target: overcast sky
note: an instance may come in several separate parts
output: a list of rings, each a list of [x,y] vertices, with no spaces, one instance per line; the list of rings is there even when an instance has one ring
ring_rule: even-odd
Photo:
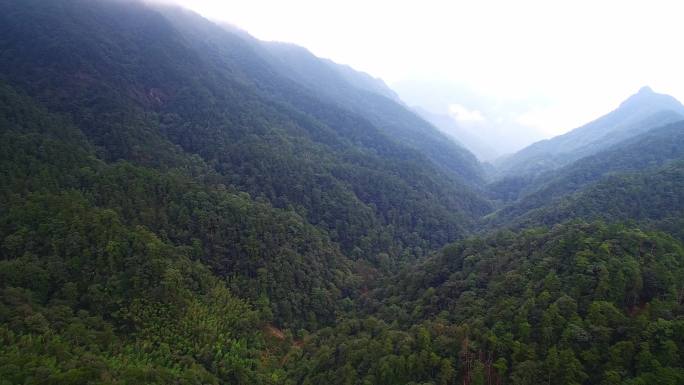
[[[684,37],[684,5],[675,1],[584,0],[556,1],[545,0],[485,1],[317,0],[176,0],[181,4],[212,19],[230,22],[260,39],[291,42],[306,47],[315,54],[369,73],[394,86],[409,81],[430,84],[450,83],[486,99],[518,106],[518,122],[537,129],[544,137],[564,132],[609,111],[642,86],[649,85],[657,92],[668,93],[684,101],[684,53],[682,41]],[[461,106],[466,109],[463,116],[477,117],[482,112],[472,106]]]

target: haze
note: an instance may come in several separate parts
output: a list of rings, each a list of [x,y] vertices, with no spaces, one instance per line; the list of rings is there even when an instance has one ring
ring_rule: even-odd
[[[615,108],[620,102],[643,86],[684,99],[684,57],[680,49],[684,26],[681,22],[682,6],[675,1],[437,1],[323,1],[301,0],[288,1],[246,0],[215,1],[207,0],[176,0],[183,6],[194,10],[211,19],[230,22],[260,39],[291,42],[306,47],[316,55],[349,65],[386,81],[410,105],[431,113],[445,115],[469,128],[486,141],[496,155],[514,151],[536,140],[557,135],[587,122]]]

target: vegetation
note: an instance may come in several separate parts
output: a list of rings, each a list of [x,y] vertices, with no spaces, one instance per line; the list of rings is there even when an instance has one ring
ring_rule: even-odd
[[[300,360],[306,365],[295,383],[332,384],[359,383],[386,384],[428,383],[591,384],[677,384],[684,380],[684,366],[679,354],[683,348],[684,308],[684,250],[681,243],[662,233],[647,233],[619,225],[588,224],[580,222],[515,233],[506,231],[484,238],[475,238],[448,246],[418,266],[408,268],[361,301],[363,314],[340,322],[334,330],[322,329],[313,340],[314,348],[305,349]]]
[[[537,225],[551,225],[578,218],[589,220],[602,220],[612,222],[629,222],[638,223],[640,227],[661,229],[684,240],[681,218],[683,218],[684,164],[679,161],[671,165],[635,173],[626,173],[608,176],[575,193],[567,195],[553,203],[528,212],[516,220],[515,227],[527,227]]]
[[[107,161],[127,160],[137,165],[163,169],[185,167],[188,154],[197,156],[216,172],[220,183],[268,200],[275,208],[292,209],[330,236],[346,253],[375,260],[383,253],[399,259],[423,256],[424,252],[463,237],[475,218],[489,210],[490,205],[459,180],[458,173],[449,174],[410,144],[393,140],[364,116],[335,100],[316,97],[309,89],[281,75],[258,53],[254,47],[238,36],[192,14],[171,10],[157,11],[136,3],[126,4],[109,1],[63,0],[47,3],[31,0],[3,3],[2,23],[6,31],[0,38],[0,74],[10,86],[24,91],[54,112],[67,114]],[[462,163],[462,170],[474,166]]]
[[[595,155],[586,157],[556,171],[532,179],[510,178],[495,183],[495,192],[491,194],[503,200],[516,196],[521,191],[525,191],[520,198],[488,217],[485,222],[489,225],[513,224],[534,210],[556,210],[558,206],[565,205],[561,201],[571,195],[586,189],[603,189],[607,186],[612,189],[616,185],[622,184],[623,177],[631,180],[631,175],[638,174],[647,177],[637,181],[626,182],[640,184],[629,188],[640,189],[640,200],[651,202],[645,204],[650,205],[659,200],[649,198],[654,194],[659,195],[679,181],[674,174],[660,172],[661,168],[684,159],[684,121],[661,127],[657,127],[641,135],[623,142]],[[621,191],[608,202],[609,197],[604,195],[600,203],[593,198],[586,199],[583,204],[594,206],[592,211],[598,215],[603,211],[605,219],[640,219],[641,214],[633,212],[640,207],[633,205],[634,192]],[[658,208],[651,209],[650,217],[670,216],[681,207],[681,200],[666,198],[671,206],[661,204]],[[632,206],[627,210],[635,216],[626,216],[605,205]],[[660,177],[650,176],[659,173]],[[572,217],[572,213],[564,218]],[[578,213],[582,218],[586,215]]]
[[[0,1],[0,384],[442,384],[684,384],[684,269],[682,123],[654,129],[566,166],[553,176],[513,178],[485,187],[480,163],[397,102],[388,88],[365,75],[317,58],[296,47],[266,44],[182,10],[109,0]],[[513,202],[492,215],[494,206]]]

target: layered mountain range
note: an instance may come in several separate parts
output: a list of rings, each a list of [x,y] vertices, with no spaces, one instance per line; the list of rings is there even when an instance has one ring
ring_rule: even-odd
[[[644,87],[627,99],[614,111],[568,133],[546,140],[535,143],[510,156],[504,157],[498,160],[499,170],[499,175],[533,175],[557,169],[584,157],[595,154],[625,140],[645,132],[656,126],[661,126],[682,120],[684,116],[684,105],[671,96],[656,93],[648,87]]]
[[[491,165],[481,163],[467,148],[474,140],[434,128],[439,117],[413,111],[380,79],[314,55],[300,46],[261,41],[234,27],[215,23],[182,8],[124,0],[0,0],[0,373],[1,384],[504,384],[684,384],[684,107],[672,97],[643,88],[614,111],[564,135],[539,142]]]

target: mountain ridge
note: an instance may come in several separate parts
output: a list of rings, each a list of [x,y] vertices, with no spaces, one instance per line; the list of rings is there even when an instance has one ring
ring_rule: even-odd
[[[488,215],[486,220],[503,221],[509,221],[521,216],[527,215],[533,210],[537,210],[543,207],[551,207],[560,199],[570,194],[577,193],[609,176],[639,172],[646,172],[650,169],[656,170],[671,163],[684,159],[684,120],[664,126],[652,128],[641,134],[626,140],[593,155],[587,156],[559,169],[541,175],[525,184],[522,190],[516,192],[521,196],[498,211]]]
[[[522,150],[495,162],[498,166],[497,177],[512,176],[518,176],[526,174],[534,176],[542,172],[552,170],[594,153],[609,146],[657,125],[664,125],[684,118],[684,105],[669,95],[655,93],[650,87],[642,87],[639,91],[622,102],[619,107],[607,114],[569,132],[549,139],[534,143]],[[654,124],[655,119],[658,124]]]
[[[265,385],[479,385],[488,384],[631,385],[684,383],[684,195],[684,120],[662,125],[679,115],[657,112],[592,145],[583,144],[555,170],[486,185],[483,166],[475,157],[395,99],[384,85],[364,74],[316,57],[303,48],[258,41],[245,32],[211,22],[191,11],[127,0],[0,0],[0,385],[244,384]],[[621,106],[622,110],[647,108],[650,90]]]
[[[461,163],[450,158],[452,148],[474,159],[467,151],[449,145],[444,153],[434,153],[464,166],[450,173],[447,167],[438,167],[426,152],[421,152],[414,143],[403,144],[365,117],[343,106],[318,98],[297,82],[280,75],[278,70],[260,57],[259,47],[195,14],[172,7],[147,8],[136,3],[127,9],[126,3],[75,1],[56,2],[34,12],[28,10],[35,2],[3,5],[14,18],[5,17],[2,50],[15,53],[0,60],[3,76],[11,77],[14,86],[24,89],[38,99],[46,99],[48,108],[67,113],[75,112],[73,118],[110,160],[127,159],[149,165],[173,160],[172,151],[184,151],[201,157],[224,178],[223,183],[265,198],[281,209],[291,205],[310,222],[331,233],[348,253],[363,244],[370,248],[364,254],[373,259],[387,248],[378,246],[388,230],[396,247],[393,257],[424,243],[443,243],[466,234],[469,218],[489,210],[489,204],[456,177],[458,172],[477,173],[477,162]],[[33,60],[21,44],[30,41],[32,48],[47,47],[56,38],[59,44],[52,46],[56,61]],[[409,217],[395,214],[391,208],[399,203],[415,209]],[[38,28],[28,30],[17,15],[40,20]],[[404,108],[382,96],[376,97],[396,110]],[[57,17],[72,18],[80,22],[64,26]],[[445,231],[434,231],[438,223],[449,223]],[[408,127],[413,139],[422,128]],[[411,235],[416,228],[425,238]],[[380,223],[384,230],[370,231]],[[124,48],[129,56],[117,54]],[[427,130],[437,131],[423,122]],[[427,219],[435,214],[439,221]]]

